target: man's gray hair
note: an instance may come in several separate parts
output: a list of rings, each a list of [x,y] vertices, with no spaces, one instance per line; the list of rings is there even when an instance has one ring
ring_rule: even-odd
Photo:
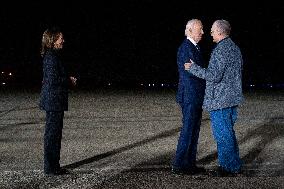
[[[227,36],[229,36],[231,31],[231,27],[229,22],[225,20],[216,20],[215,23],[218,29],[218,32]]]

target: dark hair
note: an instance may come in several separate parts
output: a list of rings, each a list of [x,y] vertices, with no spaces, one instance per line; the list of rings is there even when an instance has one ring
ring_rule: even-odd
[[[62,34],[61,30],[57,27],[53,27],[46,29],[43,34],[42,39],[41,51],[40,53],[42,57],[46,52],[48,49],[52,49],[54,48],[54,44],[58,39],[60,35],[61,34]]]

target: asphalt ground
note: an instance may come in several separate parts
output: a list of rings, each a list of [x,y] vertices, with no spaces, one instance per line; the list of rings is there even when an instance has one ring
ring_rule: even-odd
[[[169,89],[153,90],[123,90],[100,89],[91,91],[71,91],[69,102],[69,111],[65,112],[61,157],[61,165],[70,170],[71,174],[59,176],[44,176],[43,171],[43,138],[45,119],[45,113],[38,108],[39,91],[18,91],[0,90],[0,188],[12,189],[17,188],[123,188],[232,188],[284,188],[284,91],[245,91],[245,102],[239,107],[239,115],[235,130],[239,143],[241,159],[244,161],[243,174],[237,177],[216,177],[206,174],[193,176],[187,175],[175,175],[170,172],[171,162],[174,156],[181,123],[181,115],[179,107],[175,100],[175,90]],[[208,113],[204,110],[198,148],[197,164],[210,170],[216,169],[217,161],[216,145],[212,137]]]

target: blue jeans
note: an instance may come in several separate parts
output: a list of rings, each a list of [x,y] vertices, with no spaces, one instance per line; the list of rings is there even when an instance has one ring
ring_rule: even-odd
[[[174,168],[185,169],[190,168],[196,166],[196,161],[197,147],[198,141],[201,122],[202,112],[202,104],[186,103],[182,103],[184,104],[180,104],[182,111],[183,118],[182,119],[183,125],[181,129],[179,138],[176,151],[176,155],[174,160],[173,162],[173,166]]]
[[[237,107],[235,106],[233,107],[225,108],[217,110],[211,111],[210,110],[211,123],[213,135],[217,144],[218,157],[219,165],[222,167],[226,170],[232,172],[239,172],[241,168],[241,164],[242,164],[239,154],[239,149],[234,129],[233,128],[235,123],[237,119]]]

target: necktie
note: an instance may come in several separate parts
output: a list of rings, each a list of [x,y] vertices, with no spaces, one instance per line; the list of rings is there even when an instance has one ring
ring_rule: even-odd
[[[200,47],[198,45],[194,46],[196,47],[198,51],[200,51]]]

